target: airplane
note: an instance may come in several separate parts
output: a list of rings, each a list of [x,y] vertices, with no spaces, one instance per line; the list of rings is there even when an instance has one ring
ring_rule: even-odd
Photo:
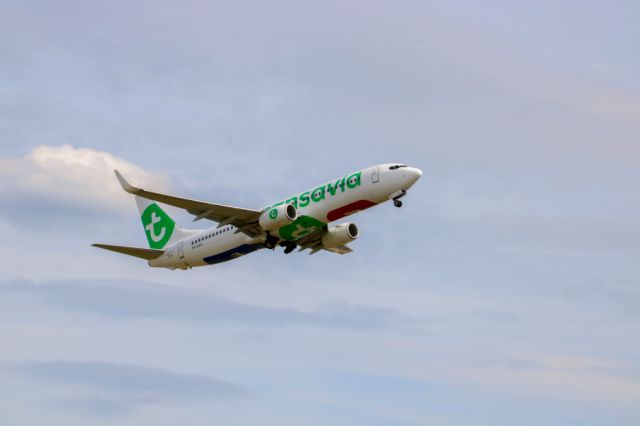
[[[124,191],[134,195],[150,248],[143,248],[101,244],[92,244],[96,247],[147,260],[148,266],[183,270],[195,267],[217,264],[235,259],[263,248],[274,249],[279,245],[287,255],[296,249],[314,254],[321,250],[342,254],[353,252],[347,245],[359,237],[359,229],[353,221],[337,224],[333,222],[390,200],[397,208],[402,206],[401,199],[422,175],[422,170],[399,163],[389,163],[366,168],[333,180],[258,210],[235,207],[194,200],[153,192],[132,186],[116,169],[115,174]],[[217,222],[216,226],[202,230],[183,229],[159,206],[158,202],[185,210],[194,216],[194,221],[205,219]]]

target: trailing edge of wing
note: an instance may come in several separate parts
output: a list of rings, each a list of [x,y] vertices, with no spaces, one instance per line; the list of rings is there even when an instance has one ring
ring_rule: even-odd
[[[340,246],[332,248],[324,248],[324,250],[343,255],[346,254],[351,253],[353,250],[344,244],[343,246]]]
[[[183,209],[196,216],[194,220],[199,220],[205,218],[220,223],[222,222],[233,225],[252,237],[256,236],[259,232],[253,229],[250,225],[257,224],[261,211],[211,203],[183,198],[149,191],[130,185],[122,175],[116,169],[114,171],[122,187],[127,192],[145,198]]]
[[[312,255],[322,250],[342,255],[350,253],[354,250],[345,245],[336,247],[328,248],[324,247],[320,244],[321,245],[317,245],[312,248],[309,254]]]
[[[148,260],[156,259],[165,252],[162,250],[149,249],[133,247],[111,245],[101,244],[92,244],[92,246],[107,250]]]

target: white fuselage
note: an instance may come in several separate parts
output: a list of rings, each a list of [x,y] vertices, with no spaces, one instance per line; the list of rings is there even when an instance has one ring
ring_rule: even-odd
[[[337,220],[384,202],[402,196],[421,177],[421,170],[397,164],[383,164],[364,169],[319,186],[265,208],[264,210],[286,203],[291,203],[297,208],[298,220],[280,229],[277,236],[283,241],[295,241]],[[236,232],[237,228],[231,225],[226,225],[221,227],[213,227],[194,234],[165,248],[165,253],[157,259],[149,261],[149,266],[173,268],[187,268],[214,264],[234,259],[264,247],[265,236],[253,238],[241,232]]]

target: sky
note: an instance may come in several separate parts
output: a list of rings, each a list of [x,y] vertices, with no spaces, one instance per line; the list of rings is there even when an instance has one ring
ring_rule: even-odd
[[[640,3],[629,1],[366,1],[76,1],[0,0],[0,423],[8,425],[296,425],[544,425],[634,426],[640,423],[640,115]],[[94,242],[145,247],[145,238],[132,197],[121,191],[111,171],[116,167],[137,186],[224,204],[256,209],[336,177],[374,164],[397,161],[421,168],[424,174],[398,210],[388,203],[353,217],[362,232],[350,255],[281,253],[263,250],[233,262],[185,271],[153,270],[142,261],[89,247]],[[182,211],[169,210],[183,226],[204,227]]]

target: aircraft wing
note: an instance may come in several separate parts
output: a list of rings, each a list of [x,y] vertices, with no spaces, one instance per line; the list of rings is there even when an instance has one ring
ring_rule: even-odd
[[[347,254],[352,252],[353,250],[347,246],[346,245],[342,245],[334,248],[324,248],[324,250],[343,255],[343,254]]]
[[[238,230],[252,237],[256,237],[261,235],[262,231],[258,224],[258,220],[262,212],[258,210],[248,209],[188,199],[149,191],[130,185],[118,171],[114,171],[122,187],[127,192],[145,198],[183,209],[195,216],[194,221],[202,219],[208,219],[219,223],[219,226],[230,225],[236,226]]]
[[[101,244],[92,244],[92,246],[132,256],[144,259],[149,260],[155,259],[161,256],[165,252],[162,250],[148,249],[133,247],[111,245]]]

